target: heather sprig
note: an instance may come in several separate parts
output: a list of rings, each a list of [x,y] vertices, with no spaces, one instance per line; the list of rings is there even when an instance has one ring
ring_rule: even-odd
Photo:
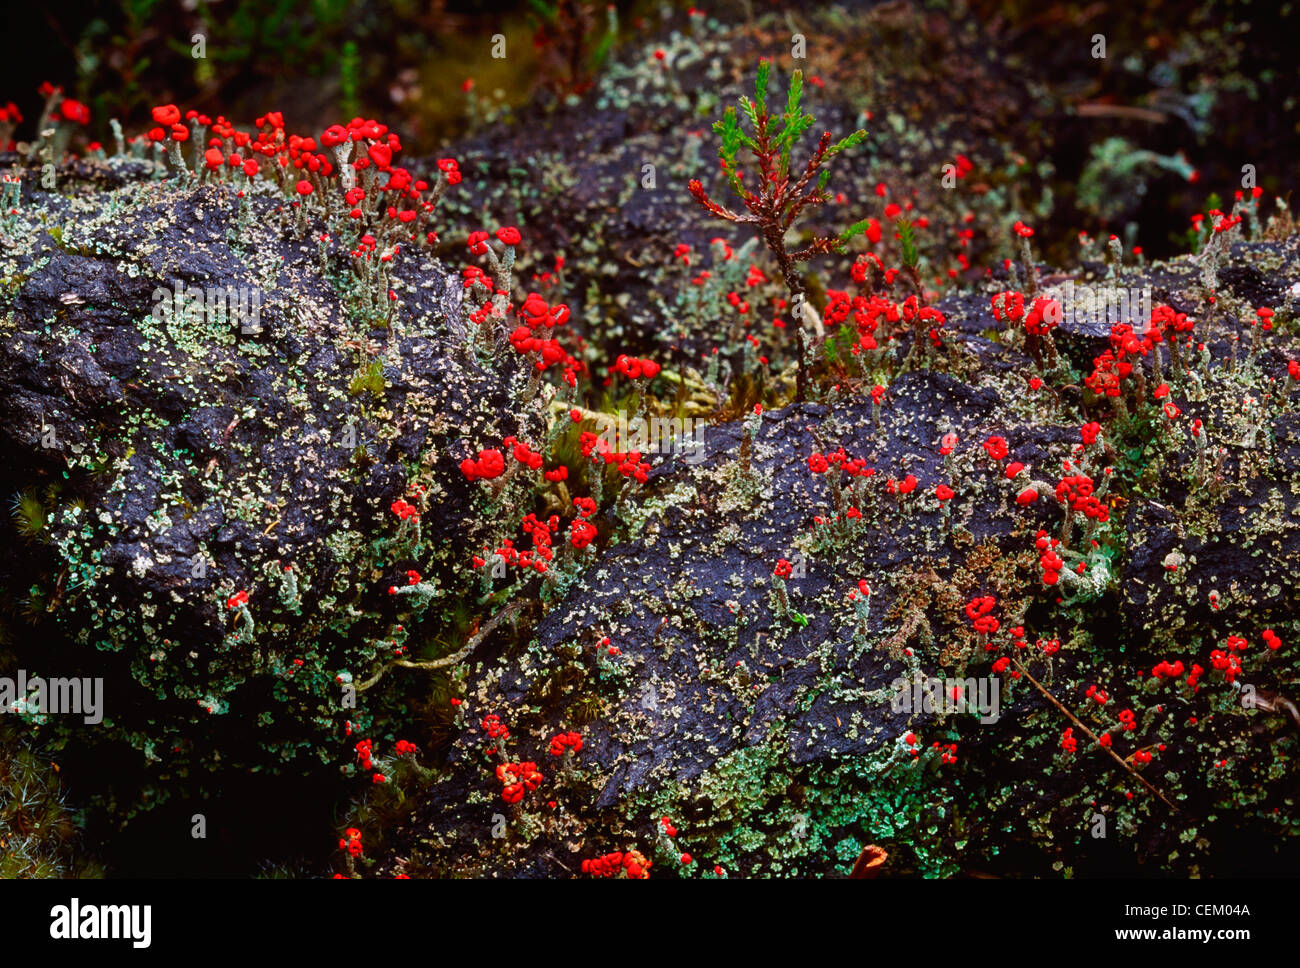
[[[833,144],[831,132],[824,132],[798,176],[791,173],[791,151],[816,120],[802,111],[802,71],[792,73],[783,112],[775,113],[768,108],[770,62],[762,61],[758,68],[754,99],[742,95],[739,103],[750,130],[743,129],[737,109],[731,105],[713,127],[720,140],[719,157],[727,182],[745,205],[746,213],[734,211],[713,200],[698,179],[688,183],[691,194],[707,212],[723,220],[756,226],[765,244],[777,262],[790,295],[798,348],[797,401],[805,400],[807,385],[807,345],[803,325],[806,317],[812,317],[820,331],[813,309],[806,302],[806,285],[796,265],[827,253],[842,251],[850,238],[865,231],[869,222],[856,223],[838,236],[815,236],[805,247],[790,252],[784,237],[804,209],[827,202],[831,197],[826,190],[830,175],[827,165],[834,156],[863,142],[867,133],[860,129]],[[758,185],[748,189],[739,159],[743,150],[749,154]]]

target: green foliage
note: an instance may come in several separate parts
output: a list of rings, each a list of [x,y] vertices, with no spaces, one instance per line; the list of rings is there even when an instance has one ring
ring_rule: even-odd
[[[856,147],[864,142],[866,138],[866,134],[865,130],[859,129],[846,137],[835,143],[827,150],[826,157],[830,158],[846,150]]]
[[[754,100],[742,95],[739,102],[753,134],[743,131],[736,108],[729,105],[712,127],[719,137],[719,158],[731,189],[751,204],[755,195],[764,197],[775,215],[762,217],[734,215],[721,211],[698,183],[691,189],[698,199],[713,215],[733,221],[767,221],[774,218],[784,229],[788,227],[787,218],[806,205],[825,203],[829,175],[826,163],[841,152],[864,142],[867,133],[860,129],[833,144],[826,143],[809,161],[804,178],[817,174],[815,184],[789,176],[792,149],[815,122],[815,117],[802,111],[803,79],[801,70],[792,73],[782,114],[771,116],[766,108],[771,64],[764,59],[758,66]],[[823,253],[841,246],[843,241],[864,230],[866,223],[861,223],[839,238],[817,239],[797,257],[802,260],[815,253]],[[757,165],[756,184],[752,190],[744,187],[738,167],[741,147],[751,152]],[[785,263],[789,255],[783,251],[776,254],[779,262]]]
[[[803,114],[801,109],[802,89],[802,70],[795,70],[792,75],[788,91],[786,110],[781,117],[782,127],[774,142],[781,154],[781,162],[780,171],[782,175],[788,173],[791,150],[801,137],[816,121],[812,115]]]
[[[30,541],[39,538],[44,531],[48,522],[45,506],[40,497],[30,489],[15,495],[11,501],[11,510],[16,528],[21,536]]]
[[[594,49],[590,62],[590,67],[593,72],[600,70],[607,60],[617,39],[618,31],[617,7],[611,3],[607,8],[607,18],[606,29]]]
[[[833,364],[842,363],[848,366],[848,361],[852,359],[851,354],[852,347],[857,344],[858,340],[857,334],[852,326],[840,325],[828,335],[823,347],[827,361]]]
[[[914,269],[918,265],[919,258],[915,240],[915,230],[913,221],[906,219],[901,219],[896,222],[900,242],[901,258],[904,265]]]
[[[0,879],[27,879],[100,877],[102,872],[91,858],[80,852],[77,842],[78,825],[64,801],[56,765],[41,756],[4,721],[0,719]]]
[[[349,391],[354,396],[359,396],[364,393],[368,393],[377,399],[382,399],[385,387],[385,381],[383,365],[382,361],[376,359],[360,369],[349,384]]]
[[[736,167],[739,151],[743,147],[757,154],[763,150],[760,138],[779,156],[779,163],[775,168],[780,177],[789,174],[792,149],[815,122],[814,116],[802,112],[803,81],[802,70],[796,70],[792,73],[782,114],[768,117],[767,100],[770,76],[770,61],[763,60],[758,65],[754,99],[741,95],[739,102],[753,135],[743,131],[736,108],[729,105],[713,128],[720,138],[719,157],[724,163],[729,183],[738,194],[745,194]],[[827,148],[822,159],[822,164],[843,151],[861,144],[866,139],[866,132],[859,129]],[[825,189],[830,174],[825,169],[819,173],[816,189],[819,193]]]
[[[842,242],[846,243],[855,237],[864,233],[870,225],[870,219],[865,219],[851,225],[841,234],[840,238]]]
[[[785,748],[783,730],[778,726],[763,744],[737,750],[720,759],[691,786],[669,791],[650,805],[653,815],[695,816],[697,802],[710,804],[708,822],[692,825],[692,839],[698,850],[728,870],[740,870],[751,876],[804,876],[818,868],[847,836],[860,848],[870,843],[885,844],[892,853],[891,870],[929,877],[953,876],[961,867],[955,834],[961,816],[980,807],[941,775],[938,753],[928,752],[913,760],[899,739],[884,741],[870,755],[803,768],[792,768]],[[847,871],[857,851],[844,859]]]
[[[752,139],[741,131],[735,107],[728,107],[720,121],[714,123],[713,128],[720,138],[719,157],[724,164],[727,177],[733,188],[738,194],[742,192],[741,183],[736,166],[737,158],[741,146],[752,148],[756,147]],[[748,115],[753,119],[753,111],[746,99],[742,99],[746,106]]]

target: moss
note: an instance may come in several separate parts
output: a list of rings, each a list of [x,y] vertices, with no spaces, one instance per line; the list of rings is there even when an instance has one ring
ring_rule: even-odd
[[[66,802],[57,764],[44,756],[5,722],[0,722],[0,879],[94,878],[103,876],[102,868],[82,844],[82,832],[76,815]]]

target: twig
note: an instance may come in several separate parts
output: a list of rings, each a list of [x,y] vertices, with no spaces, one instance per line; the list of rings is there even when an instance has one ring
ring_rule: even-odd
[[[1076,114],[1081,117],[1111,117],[1146,121],[1156,123],[1162,123],[1169,120],[1169,115],[1159,111],[1132,106],[1097,103],[1085,103],[1077,105]]]
[[[556,857],[553,852],[547,851],[545,855],[571,874],[573,874],[573,870],[566,865]]]
[[[426,670],[436,670],[456,665],[467,658],[483,641],[492,632],[506,619],[517,615],[523,606],[523,602],[514,602],[504,608],[485,623],[467,641],[464,647],[457,652],[439,659],[422,661],[416,661],[397,659],[376,671],[371,677],[356,686],[356,692],[363,692],[375,685],[389,669],[395,666]]]

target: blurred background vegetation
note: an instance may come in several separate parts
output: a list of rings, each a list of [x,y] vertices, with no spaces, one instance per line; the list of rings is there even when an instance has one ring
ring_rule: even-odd
[[[447,0],[382,0],[368,4],[344,0],[71,0],[7,11],[18,59],[4,66],[7,93],[31,117],[39,110],[34,86],[48,78],[88,105],[99,123],[111,116],[144,122],[152,105],[169,102],[243,120],[276,108],[297,128],[318,128],[358,114],[398,120],[411,145],[429,150],[462,131],[474,115],[474,102],[518,107],[540,90],[555,96],[583,92],[622,32],[645,26],[646,2],[604,5],[560,0],[533,0],[511,4],[454,3]],[[507,57],[493,57],[493,37],[505,37]],[[202,35],[205,57],[195,57],[195,38]]]
[[[358,114],[382,119],[400,132],[410,155],[433,152],[486,121],[535,119],[540,112],[583,93],[618,51],[682,28],[687,4],[636,0],[607,4],[582,0],[374,0],[58,0],[48,4],[11,5],[6,15],[10,55],[0,67],[0,100],[14,99],[30,123],[40,113],[36,86],[47,78],[92,108],[91,137],[108,142],[108,117],[120,117],[131,129],[146,125],[150,106],[172,102],[246,125],[267,110],[282,110],[291,129],[309,133]],[[1294,3],[1271,0],[961,0],[922,0],[918,5],[937,21],[977,21],[997,50],[1006,53],[1005,69],[1037,95],[1055,177],[1056,217],[1039,239],[1050,256],[1063,259],[1078,229],[1098,230],[1121,219],[1164,228],[1148,255],[1167,255],[1181,245],[1188,211],[1200,210],[1209,185],[1240,184],[1242,165],[1254,165],[1265,190],[1279,189],[1296,174],[1300,134],[1300,65],[1293,39],[1300,34],[1300,15]],[[703,0],[704,14],[739,26],[773,14],[798,31],[803,4],[761,0]],[[870,86],[870,78],[836,76],[835,67],[872,71],[872,50],[820,50],[815,36],[809,42],[809,64],[845,86]],[[891,5],[877,0],[842,0],[847,13]],[[1106,37],[1107,57],[1095,59],[1091,37],[1098,32]],[[492,56],[495,36],[505,37],[507,57]],[[197,35],[203,36],[205,57],[193,56]],[[926,63],[916,64],[916,82],[925,84]]]

